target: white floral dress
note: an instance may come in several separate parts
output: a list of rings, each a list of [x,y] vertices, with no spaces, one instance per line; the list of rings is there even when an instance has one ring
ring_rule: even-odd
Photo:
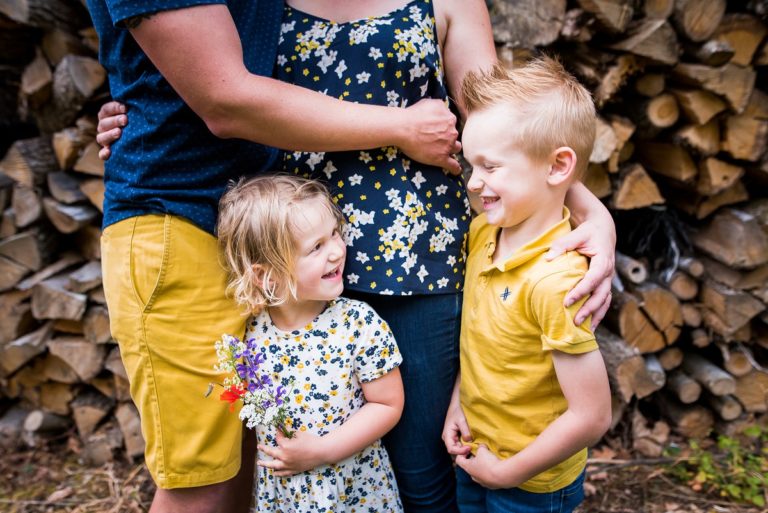
[[[289,406],[290,429],[305,431],[322,436],[339,427],[366,403],[360,383],[376,380],[400,365],[402,358],[389,327],[367,303],[341,298],[330,302],[324,311],[303,329],[286,332],[277,328],[266,311],[250,320],[245,339],[255,338],[266,360],[260,368],[270,374],[274,382],[288,387],[287,402]],[[368,513],[401,512],[402,508],[394,475],[388,455],[378,439],[362,451],[336,464],[319,467],[287,478],[275,477],[272,470],[261,467],[257,468],[256,511],[282,513]],[[259,443],[275,447],[274,429],[259,426],[257,432]],[[259,458],[270,459],[265,454],[259,454]]]

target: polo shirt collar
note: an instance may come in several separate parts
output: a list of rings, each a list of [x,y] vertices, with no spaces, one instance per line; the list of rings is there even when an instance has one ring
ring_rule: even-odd
[[[495,227],[491,238],[485,246],[487,264],[483,272],[487,272],[496,269],[502,272],[506,272],[527,262],[539,256],[549,250],[553,242],[571,231],[570,224],[570,213],[567,207],[563,207],[563,219],[548,229],[535,239],[522,246],[505,260],[495,265],[491,263],[496,246],[501,227]]]

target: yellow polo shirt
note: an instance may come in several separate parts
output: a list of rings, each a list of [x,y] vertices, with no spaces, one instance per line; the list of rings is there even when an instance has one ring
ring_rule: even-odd
[[[485,215],[478,216],[471,223],[461,328],[461,375],[460,398],[473,438],[473,452],[482,442],[499,458],[509,458],[527,446],[551,423],[567,410],[567,404],[556,376],[551,355],[552,349],[577,355],[598,349],[588,318],[579,326],[574,325],[573,318],[586,298],[568,308],[563,307],[564,296],[583,276],[587,269],[587,259],[576,252],[569,252],[549,262],[542,257],[553,241],[570,231],[568,210],[564,209],[563,220],[498,264],[491,263],[500,227],[489,225]],[[555,491],[573,482],[586,466],[586,448],[519,486],[526,491],[541,493]]]

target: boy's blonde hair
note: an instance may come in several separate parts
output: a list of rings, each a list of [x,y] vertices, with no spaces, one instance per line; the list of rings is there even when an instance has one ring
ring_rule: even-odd
[[[513,132],[527,155],[537,160],[544,160],[558,147],[567,146],[573,149],[577,156],[576,177],[580,176],[586,168],[594,144],[596,125],[596,111],[591,95],[557,60],[546,56],[533,59],[520,67],[508,70],[498,63],[487,72],[469,72],[462,83],[462,97],[468,113],[497,105],[511,105],[519,114]]]
[[[294,236],[298,214],[307,201],[321,200],[341,227],[343,216],[332,200],[326,187],[319,182],[292,175],[266,175],[240,181],[231,185],[220,200],[217,230],[219,243],[229,275],[228,292],[251,313],[256,313],[265,307],[281,305],[290,297],[296,297],[296,283],[295,260],[297,241]],[[262,272],[258,273],[253,269],[257,264]]]

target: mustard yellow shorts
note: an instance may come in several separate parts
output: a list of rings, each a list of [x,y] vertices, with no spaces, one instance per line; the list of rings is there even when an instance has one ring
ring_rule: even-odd
[[[219,262],[216,238],[182,218],[168,215],[145,215],[124,220],[106,228],[102,236],[103,282],[110,315],[111,332],[118,343],[129,378],[131,395],[140,412],[142,432],[146,442],[145,454],[146,464],[157,485],[165,489],[202,486],[226,481],[238,473],[241,457],[242,424],[226,403],[219,400],[220,389],[205,397],[210,382],[221,383],[224,377],[213,370],[216,360],[214,343],[225,333],[240,337],[244,334],[246,319],[233,301],[225,296],[226,274]]]

